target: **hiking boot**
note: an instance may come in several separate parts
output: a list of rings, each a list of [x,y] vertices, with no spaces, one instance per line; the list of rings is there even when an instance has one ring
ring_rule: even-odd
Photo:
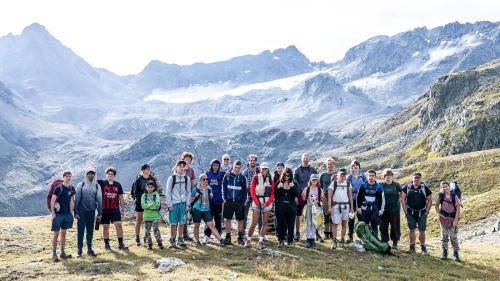
[[[291,241],[288,241],[286,245],[287,248],[291,248],[293,244],[292,243]]]
[[[97,257],[97,254],[91,249],[90,248],[87,252],[87,255],[91,257]]]
[[[225,239],[220,239],[219,242],[219,246],[225,246]]]
[[[353,236],[354,235],[350,234],[349,233],[347,243],[351,243],[355,240],[353,240]]]
[[[111,249],[111,247],[109,243],[105,243],[104,248],[106,251],[110,251]]]
[[[194,240],[188,235],[184,235],[183,238],[184,241],[188,242],[192,242]]]
[[[334,250],[337,248],[337,239],[335,238],[333,238],[333,243],[332,241],[331,249]]]
[[[342,237],[340,243],[343,244],[345,244],[345,239],[343,238]]]
[[[448,258],[448,250],[443,248],[442,252],[442,256],[441,259],[443,260],[447,260]]]
[[[283,248],[284,246],[284,241],[280,240],[278,243],[278,247],[277,245],[278,248]]]
[[[83,256],[82,251],[82,249],[78,249],[77,252],[77,258],[81,258]]]
[[[147,247],[148,250],[153,250],[153,245],[152,244],[148,244]]]
[[[421,253],[427,255],[428,253],[426,245],[421,245]]]
[[[239,245],[243,246],[245,245],[245,241],[242,235],[239,236],[237,241]]]
[[[312,245],[312,241],[314,241],[314,239],[311,239],[307,238],[305,246],[307,247],[305,248],[310,248],[314,247]]]
[[[320,243],[324,243],[324,239],[323,238],[319,233],[320,232],[316,232],[316,237],[315,241],[318,241],[319,239]]]
[[[409,248],[409,253],[412,254],[416,253],[415,244],[411,244]]]
[[[162,242],[158,242],[158,246],[161,250],[165,249],[165,248]]]
[[[232,243],[231,239],[231,235],[230,234],[226,234],[226,238],[224,240],[224,245],[231,245]]]
[[[202,242],[204,244],[208,244],[210,241],[211,240],[209,236],[204,236],[204,238]]]
[[[392,244],[392,249],[397,250],[398,248],[398,242],[397,241],[393,241]]]
[[[136,246],[141,246],[141,243],[140,238],[136,237],[135,243],[136,241]]]
[[[245,239],[244,247],[250,247],[251,245],[251,241],[252,240],[248,239],[246,241]]]
[[[176,248],[176,239],[174,238],[170,238],[169,241],[170,245],[169,248]]]
[[[179,238],[178,243],[178,245],[182,247],[186,247],[187,245],[183,238]]]
[[[60,258],[63,259],[68,259],[72,258],[72,255],[71,254],[67,254],[63,252],[63,253],[60,254]]]
[[[57,255],[53,255],[51,259],[52,262],[59,262],[60,260]]]
[[[199,241],[195,241],[194,243],[193,241],[193,246],[196,247],[200,247],[204,245]]]
[[[119,249],[122,250],[128,250],[128,246],[127,246],[122,242],[120,243],[119,244]],[[109,249],[111,249],[110,247]],[[109,247],[109,244],[108,245]]]
[[[457,262],[460,262],[461,261],[459,257],[459,252],[458,250],[454,250],[453,253],[453,260]]]
[[[266,247],[264,243],[264,241],[259,241],[257,245],[257,249],[262,250],[266,248]]]
[[[324,232],[324,239],[326,240],[331,239],[331,232]]]
[[[295,234],[294,239],[295,241],[299,241],[300,239],[300,233],[298,230]]]
[[[312,248],[315,249],[316,247],[316,243],[315,239],[312,239],[311,244],[312,242]]]

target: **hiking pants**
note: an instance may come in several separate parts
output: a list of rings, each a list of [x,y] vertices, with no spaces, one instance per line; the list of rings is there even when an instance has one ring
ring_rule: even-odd
[[[214,220],[215,227],[222,236],[222,204],[218,204],[216,205],[210,205],[210,213]],[[210,237],[212,233],[210,229],[207,227],[206,226],[204,232],[205,236],[206,236]]]
[[[358,220],[358,222],[361,218],[361,217],[356,211],[357,206],[356,203],[355,197],[353,194],[353,205],[355,213],[355,218],[351,219],[350,218],[348,224],[349,232],[348,230],[349,236],[353,236],[354,232],[354,228],[356,217]]]
[[[390,226],[390,238],[393,242],[397,242],[399,241],[401,236],[400,225],[400,211],[396,211],[392,212],[384,212],[384,213],[381,218],[380,227],[381,240],[384,242],[388,242],[389,240],[389,224]]]
[[[279,241],[284,241],[286,235],[287,242],[292,243],[294,237],[294,233],[295,221],[297,209],[296,205],[294,203],[290,203],[276,202],[276,211],[275,211],[277,226],[276,225],[278,237]]]
[[[453,227],[449,228],[445,227],[441,224],[441,238],[442,248],[444,249],[448,249],[448,241],[451,241],[452,247],[454,251],[458,251],[459,249],[458,234],[458,227]]]
[[[312,219],[312,207],[308,205],[306,205],[306,231],[307,235],[306,238],[309,239],[315,239],[316,237],[316,229],[314,226]]]
[[[372,231],[374,236],[378,239],[378,227],[380,223],[380,217],[378,213],[379,212],[377,208],[367,208],[366,210],[362,210],[361,220],[367,224],[371,225]]]
[[[85,231],[85,229],[87,233],[86,236],[87,248],[90,249],[92,248],[92,244],[94,228],[95,215],[95,211],[81,211],[83,212],[79,212],[79,217],[80,216],[77,222],[77,247],[80,251],[83,247],[83,239]]]
[[[152,244],[151,233],[151,227],[153,227],[154,234],[156,239],[157,243],[161,243],[163,241],[162,240],[159,228],[159,222],[157,221],[146,221],[145,224],[145,237],[147,246]]]

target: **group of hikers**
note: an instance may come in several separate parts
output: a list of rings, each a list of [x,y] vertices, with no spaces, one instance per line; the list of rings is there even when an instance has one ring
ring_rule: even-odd
[[[301,239],[300,222],[305,219],[305,247],[315,249],[317,241],[323,243],[325,239],[332,239],[331,250],[353,241],[355,219],[370,225],[374,236],[385,242],[392,241],[392,248],[397,249],[401,235],[400,218],[401,208],[405,215],[409,230],[409,253],[416,253],[416,232],[418,228],[421,253],[428,254],[425,235],[427,218],[432,206],[432,192],[419,173],[414,173],[411,182],[403,186],[393,180],[394,174],[390,169],[383,170],[383,182],[378,182],[376,170],[363,171],[359,161],[353,159],[349,171],[344,168],[336,170],[335,161],[331,158],[326,160],[326,171],[320,174],[311,164],[308,153],[302,155],[301,164],[294,170],[279,161],[273,168],[266,162],[258,164],[257,155],[249,155],[245,167],[239,159],[231,163],[230,155],[224,154],[221,161],[215,159],[211,161],[210,168],[196,179],[195,172],[191,166],[194,158],[192,153],[184,152],[177,161],[163,189],[149,164],[142,165],[140,173],[132,183],[130,195],[135,201],[135,244],[140,247],[142,241],[150,251],[153,247],[151,227],[159,248],[164,249],[159,223],[163,219],[170,224],[169,248],[186,247],[188,241],[197,247],[212,242],[212,234],[220,246],[232,244],[232,222],[236,219],[237,231],[236,243],[245,247],[251,247],[254,233],[257,229],[257,249],[264,249],[270,216],[274,213],[274,222],[278,241],[277,248],[291,247]],[[47,198],[48,207],[52,215],[52,260],[71,258],[65,251],[66,230],[72,228],[73,221],[77,219],[77,256],[82,257],[84,232],[86,232],[87,255],[96,257],[92,247],[93,233],[102,224],[105,250],[111,250],[109,233],[110,223],[115,226],[119,249],[127,250],[124,240],[121,220],[124,216],[124,192],[120,183],[115,180],[117,169],[110,167],[105,170],[106,180],[98,180],[94,167],[86,171],[84,180],[73,187],[71,183],[73,173],[65,171],[61,180],[53,182]],[[442,259],[448,259],[448,241],[452,244],[454,261],[460,261],[457,235],[460,213],[460,197],[452,190],[455,184],[442,181],[440,185],[439,199],[435,205],[441,225]],[[188,225],[191,220],[194,225],[194,239],[189,235]],[[204,238],[200,239],[200,221],[205,222]],[[60,237],[60,255],[55,251]],[[145,233],[142,240],[140,233],[143,224]],[[248,223],[250,209],[253,213]],[[319,232],[324,226],[324,233]]]

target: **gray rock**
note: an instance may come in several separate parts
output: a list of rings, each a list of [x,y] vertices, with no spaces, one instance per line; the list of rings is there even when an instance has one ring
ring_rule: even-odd
[[[173,257],[170,257],[156,261],[155,265],[155,269],[156,267],[160,273],[166,273],[174,271],[177,267],[185,264],[185,262],[177,258]]]
[[[5,231],[18,234],[25,235],[30,235],[31,233],[31,231],[23,229],[23,228],[16,226],[14,227],[12,227],[2,228],[3,231]]]

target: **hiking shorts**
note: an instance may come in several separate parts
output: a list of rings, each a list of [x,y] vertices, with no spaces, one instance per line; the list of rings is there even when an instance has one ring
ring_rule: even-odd
[[[171,225],[181,224],[180,225],[186,224],[186,206],[187,206],[185,202],[180,202],[182,203],[173,204],[173,211],[169,211],[169,221]]]
[[[408,224],[409,229],[412,230],[416,229],[418,226],[419,231],[425,231],[426,229],[427,216],[426,214],[422,214],[418,216],[410,215],[412,214],[407,214],[406,216]]]
[[[192,216],[194,224],[195,223],[201,223],[201,219],[202,220],[206,223],[210,222],[213,220],[211,215],[210,212],[211,211],[203,211],[193,208],[191,211]]]
[[[70,229],[72,228],[74,219],[70,212],[66,214],[56,214],[56,216],[52,221],[51,231],[56,232],[60,231],[61,229],[63,230]]]
[[[236,216],[236,220],[244,220],[245,216],[245,209],[244,202],[234,201],[227,200],[224,205],[223,214],[224,219],[231,220],[232,220],[233,216]]]
[[[135,212],[144,212],[144,208],[143,210],[141,203],[141,199],[139,196],[139,199],[136,199],[135,206]]]
[[[301,195],[300,195],[296,198],[298,199],[297,210],[296,216],[300,217],[301,216],[303,215],[303,211],[305,204],[306,206],[306,201],[304,201]],[[299,193],[301,194],[303,193]]]
[[[268,212],[272,210],[273,206],[271,203],[269,206],[265,207],[258,207],[260,206],[254,203],[256,202],[252,202],[252,210],[256,212]]]
[[[341,223],[342,219],[344,221],[348,221],[349,219],[349,205],[348,205],[345,207],[344,207],[340,205],[335,205],[333,208],[331,216],[332,222],[337,225]]]
[[[115,210],[111,211],[103,211],[101,220],[101,224],[108,224],[121,221],[121,214],[119,210]]]

